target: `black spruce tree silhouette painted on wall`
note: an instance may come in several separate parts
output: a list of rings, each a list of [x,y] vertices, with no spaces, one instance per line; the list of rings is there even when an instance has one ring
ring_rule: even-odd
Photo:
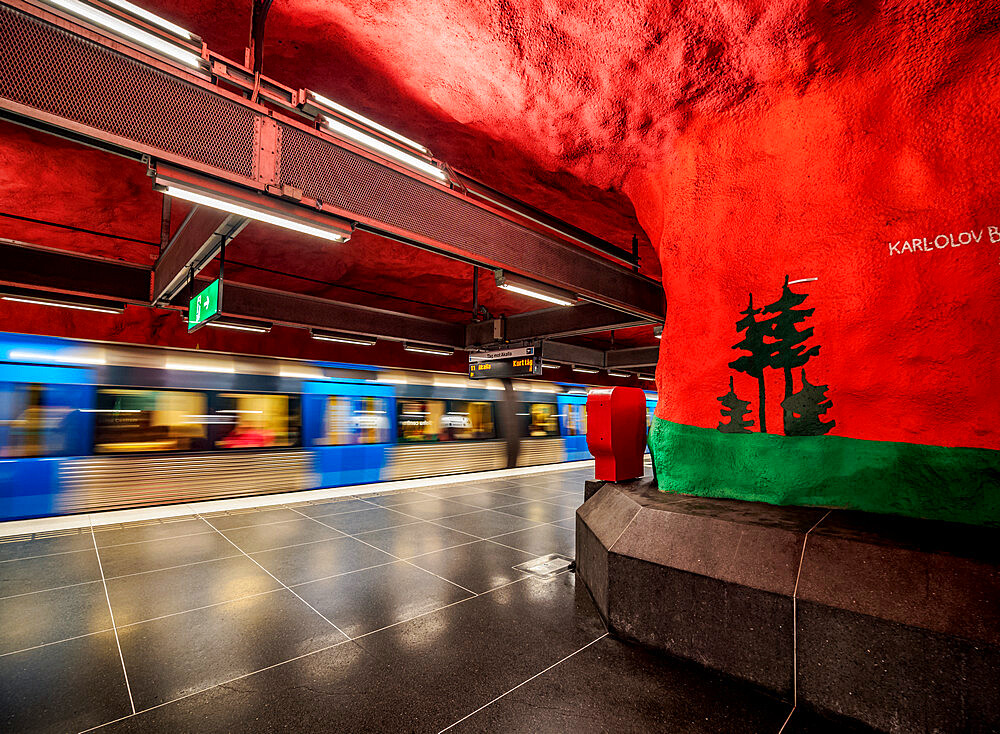
[[[734,380],[730,375],[729,386],[729,392],[716,399],[724,405],[721,411],[723,418],[729,418],[728,422],[719,421],[718,430],[724,433],[749,433],[748,428],[754,424],[754,420],[746,420],[745,416],[750,413],[749,406],[749,401],[740,400],[734,390]]]
[[[802,388],[783,400],[781,405],[785,412],[785,433],[789,436],[812,436],[823,435],[829,432],[836,424],[835,419],[828,422],[820,421],[819,417],[827,412],[833,403],[826,397],[827,385],[812,385],[807,381],[804,368],[801,373]]]
[[[772,331],[772,324],[770,318],[759,321],[755,317],[763,311],[753,307],[753,297],[751,292],[748,308],[740,313],[745,316],[736,323],[738,332],[746,332],[742,341],[732,347],[734,349],[748,351],[749,355],[743,355],[728,364],[730,368],[754,377],[758,380],[758,423],[763,434],[767,432],[766,426],[765,405],[766,400],[765,389],[764,370],[772,365],[772,345],[765,342],[765,337],[769,337]]]
[[[773,339],[770,367],[784,371],[785,381],[785,399],[789,398],[794,390],[792,370],[804,366],[811,357],[818,355],[820,346],[808,346],[804,344],[813,334],[814,330],[811,326],[801,330],[796,326],[812,316],[815,309],[797,309],[808,297],[804,294],[798,294],[791,291],[789,285],[789,277],[786,275],[781,296],[778,300],[763,309],[763,315],[774,314],[769,320],[771,327],[770,335]],[[790,415],[789,410],[784,410],[785,434],[792,435],[788,430]]]

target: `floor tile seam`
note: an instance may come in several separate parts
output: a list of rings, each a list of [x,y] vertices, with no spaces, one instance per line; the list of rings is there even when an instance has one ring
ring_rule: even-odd
[[[80,582],[54,587],[47,588],[15,594],[0,597],[0,602],[25,596],[44,593],[66,589],[90,584],[101,583],[101,578]]]
[[[109,593],[98,546],[93,531],[93,521],[91,517],[91,532],[93,540],[95,553],[98,562],[110,618],[113,626],[115,640],[121,663],[125,683],[132,713],[134,714],[136,710],[122,650],[113,611]]]
[[[105,577],[109,580],[114,580],[165,571],[174,570],[191,566],[206,564],[229,559],[242,557],[242,554],[232,554],[188,563],[136,572]]]
[[[306,515],[302,513],[304,517],[335,517],[356,514],[360,512],[369,512],[374,509],[378,508],[385,509],[391,509],[391,508],[378,505],[374,505],[367,503],[371,506],[356,510],[352,510],[344,512],[334,513],[326,513],[318,515]],[[290,505],[286,505],[287,509],[297,509]]]
[[[233,541],[224,535],[220,530],[216,529],[217,532],[242,553],[269,576],[280,584],[310,609],[325,621],[342,635],[344,636],[346,641],[350,641],[351,638],[336,625],[307,601],[281,581]],[[210,524],[205,520],[206,524]]]
[[[482,511],[489,508],[476,507],[468,512],[456,513],[452,515],[443,516],[436,519],[443,519],[446,517],[455,517],[463,515],[472,514],[477,511]],[[396,508],[399,506],[381,506],[375,505],[378,507],[411,517],[416,517]],[[473,508],[471,505],[465,505],[463,506]],[[406,503],[409,504],[423,504],[418,502],[419,503]]]
[[[531,522],[535,523],[537,525],[547,525],[552,523],[545,521],[533,520],[529,518],[523,516],[508,512],[503,512],[504,508],[499,508],[494,511],[505,515],[509,517],[515,517]],[[561,520],[566,518],[558,518]]]
[[[77,553],[84,553],[89,552],[90,548],[81,549],[36,555],[19,558],[13,558],[0,560],[0,565],[26,560],[30,560]],[[27,541],[20,541],[23,542],[35,542],[34,541]]]
[[[461,589],[466,592],[475,596],[476,593],[457,583],[443,577],[433,572],[416,565],[404,558],[399,557],[356,537],[357,536],[353,536],[361,542],[389,555],[394,558],[422,571],[438,578]],[[326,527],[326,524],[314,518],[310,518]]]
[[[433,520],[429,520],[410,515],[406,513],[399,513],[413,518],[453,532],[458,532],[480,540],[487,540],[487,538],[480,537],[468,532],[456,530]],[[474,514],[471,512],[462,514]]]
[[[484,511],[488,510],[493,511],[498,511],[503,508],[516,506],[529,503],[533,500],[526,500],[524,501],[511,503],[497,507],[483,507],[465,503],[457,502],[458,504],[462,504],[467,507],[475,508],[475,510]],[[455,515],[445,516],[446,517],[451,517],[472,513],[456,513]]]
[[[394,559],[386,562],[352,570],[308,580],[297,582],[293,584],[288,584],[289,589],[293,589],[328,580],[384,567],[402,562],[402,559]]]
[[[110,627],[73,636],[43,643],[16,650],[0,653],[0,658],[8,656],[32,651],[37,649],[96,635],[102,634],[114,630]]]
[[[136,541],[131,541],[124,543],[118,543],[98,546],[103,549],[114,548],[151,543],[174,540],[193,537],[210,534],[211,531],[186,534],[161,538],[154,538],[146,540]],[[108,531],[111,532],[118,532],[116,531]]]
[[[349,643],[357,645],[359,640],[420,618],[469,601],[521,582],[532,577],[528,575],[496,587],[480,594],[455,601],[438,608],[421,613],[408,618],[362,634],[352,639],[346,639],[299,655],[284,661],[279,662],[206,687],[138,711],[132,714],[105,722],[81,731],[79,734],[85,734],[113,724],[186,699],[213,689],[228,685],[235,682],[299,660],[308,657],[324,652]],[[365,653],[369,652],[364,648],[358,645]]]
[[[442,734],[468,719],[479,713],[516,690],[548,672],[608,636],[607,631],[595,639],[539,672],[530,677],[477,709],[464,716],[438,732],[438,734]]]
[[[349,537],[357,539],[361,536],[393,529],[407,527],[416,524],[420,524],[421,521],[410,520],[397,525],[390,525],[385,527],[362,531],[355,533],[344,533]],[[319,517],[314,519],[319,520]]]
[[[538,524],[546,524],[540,521],[531,520],[522,516],[506,512],[503,512],[503,508],[479,508],[476,510],[471,512],[452,515],[436,518],[436,520],[444,520],[458,517],[462,517],[474,514],[487,512],[502,515],[506,517],[515,517],[530,522]]]
[[[264,527],[295,522],[299,522],[299,518],[291,518],[293,519],[272,521],[260,523],[252,523],[245,525],[223,528],[215,528],[222,532],[226,532],[256,527]],[[212,528],[216,527],[209,522],[209,524]],[[288,508],[282,505],[281,509],[286,509]]]
[[[499,542],[496,538],[503,537],[504,534],[487,539],[483,539],[487,542],[493,543],[502,547],[512,550],[514,550],[525,553],[529,555],[536,555],[530,551],[529,551]],[[519,530],[514,532],[520,532]],[[513,534],[509,533],[505,535]]]

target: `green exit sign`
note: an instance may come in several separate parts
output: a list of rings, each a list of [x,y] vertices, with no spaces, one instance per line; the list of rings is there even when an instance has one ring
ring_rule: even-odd
[[[221,308],[221,279],[216,279],[203,290],[190,300],[188,314],[188,331],[191,332],[218,316]]]

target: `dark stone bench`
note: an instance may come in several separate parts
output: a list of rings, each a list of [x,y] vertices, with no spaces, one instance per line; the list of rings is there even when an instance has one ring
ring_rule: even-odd
[[[896,732],[1000,732],[1000,530],[845,511],[792,507],[663,493],[648,479],[600,486],[577,512],[577,569],[613,633],[757,684],[800,706],[855,719],[881,730]]]

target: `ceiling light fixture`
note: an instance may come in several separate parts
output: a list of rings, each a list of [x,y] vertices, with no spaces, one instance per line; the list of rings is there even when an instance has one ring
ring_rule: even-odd
[[[341,343],[360,346],[372,346],[377,343],[377,338],[317,329],[312,329],[310,332],[311,337],[317,340]]]
[[[502,270],[496,270],[494,274],[496,285],[502,289],[528,296],[540,300],[564,306],[573,306],[578,299],[575,295],[564,290],[532,281]]]
[[[77,0],[46,0],[50,3],[84,19],[194,68],[200,68],[202,60],[201,56],[178,46],[121,19]],[[165,24],[174,25],[162,19],[156,19],[155,24],[165,28]],[[141,17],[152,16],[152,13],[135,13]],[[121,8],[130,3],[115,2]],[[185,34],[191,35],[179,27],[173,26]]]
[[[96,299],[80,298],[58,294],[40,293],[32,291],[16,289],[11,289],[0,294],[0,299],[8,301],[29,304],[108,314],[121,314],[124,310],[124,304],[112,302],[104,302]]]
[[[406,342],[404,345],[404,350],[410,352],[436,355],[441,356],[450,356],[454,354],[454,349],[421,344],[417,344]]]
[[[548,363],[544,362],[542,364],[543,369],[556,369],[561,367],[561,365],[552,363]]]
[[[105,0],[110,4],[114,5],[131,14],[157,26],[179,37],[189,41],[194,38],[193,34],[181,27],[175,24],[125,0]]]
[[[654,337],[657,339],[662,339],[663,325],[658,325],[654,327]]]
[[[631,376],[627,373],[611,371],[610,370],[606,373],[611,377],[623,378]]]
[[[448,176],[445,172],[433,164],[415,155],[408,153],[373,136],[367,134],[347,124],[333,118],[325,118],[325,125],[336,134],[349,139],[375,152],[392,159],[406,166],[431,177],[443,183],[449,182]]]
[[[208,322],[207,326],[218,328],[242,331],[256,333],[268,333],[272,327],[270,323],[225,318]]]
[[[342,230],[327,229],[299,220],[248,207],[240,203],[219,197],[201,193],[172,184],[161,184],[155,187],[170,196],[251,219],[331,241],[346,242],[350,235]]]
[[[315,101],[331,110],[335,111],[387,136],[430,157],[431,153],[428,148],[400,134],[387,128],[372,120],[322,95],[310,91],[309,93]]]
[[[575,372],[591,374],[596,374],[600,371],[598,369],[583,367],[574,365],[571,369]]]

